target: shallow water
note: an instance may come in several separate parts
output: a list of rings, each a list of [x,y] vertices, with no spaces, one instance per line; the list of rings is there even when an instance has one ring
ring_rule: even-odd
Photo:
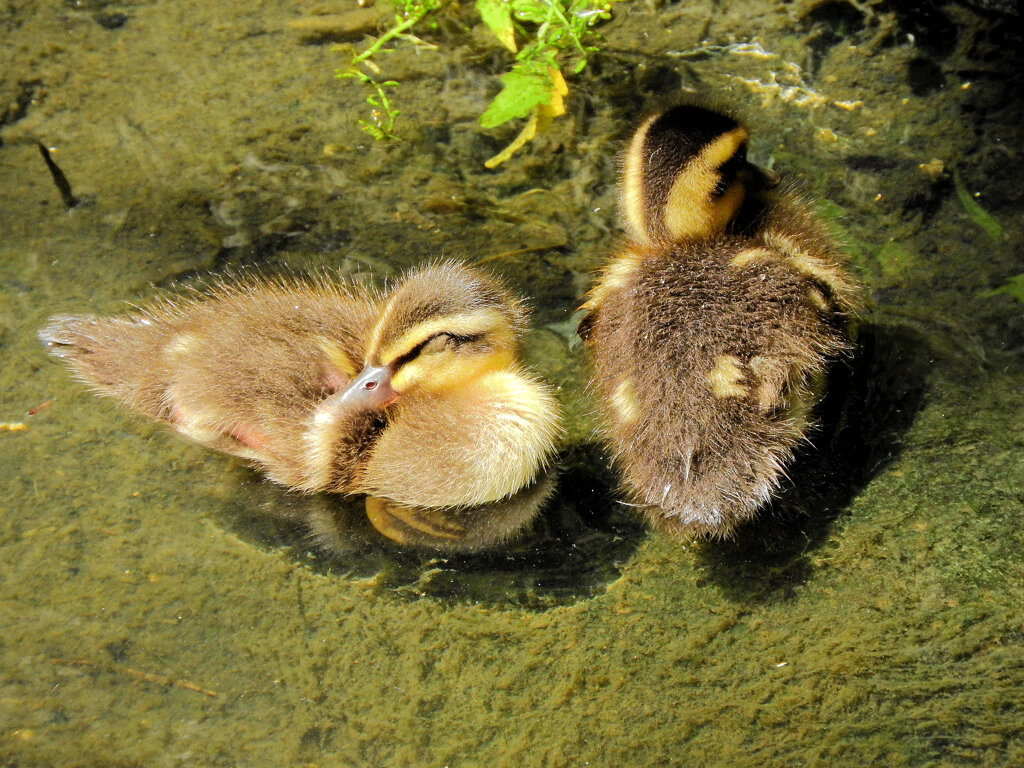
[[[427,36],[439,51],[396,51],[385,60],[401,110],[398,144],[374,144],[355,127],[366,94],[331,75],[344,56],[286,29],[295,3],[9,2],[0,15],[5,64],[0,71],[0,392],[0,495],[0,757],[5,765],[455,765],[1024,765],[1024,303],[998,288],[1022,271],[1020,43],[1002,14],[970,4],[638,2],[617,9],[602,51],[570,86],[569,115],[494,173],[482,166],[518,129],[485,133],[475,125],[504,65],[485,38],[448,20]],[[537,304],[527,357],[557,387],[570,416],[560,494],[525,540],[489,556],[439,557],[382,543],[355,511],[338,553],[318,554],[300,520],[344,503],[284,494],[235,461],[188,444],[89,395],[41,351],[34,333],[54,312],[112,312],[212,271],[328,268],[376,280],[439,254],[484,261]],[[613,245],[615,153],[645,107],[689,88],[738,107],[753,127],[753,156],[795,179],[842,230],[871,296],[854,361],[838,373],[814,450],[800,460],[782,500],[732,542],[685,545],[642,528],[615,496],[583,391],[584,361],[563,332],[594,271]],[[35,143],[47,144],[83,203],[66,212]],[[954,177],[1005,230],[994,238],[959,197]]]

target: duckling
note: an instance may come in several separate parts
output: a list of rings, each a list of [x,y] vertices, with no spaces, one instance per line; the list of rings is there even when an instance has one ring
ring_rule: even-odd
[[[593,358],[592,387],[601,402],[607,438],[625,484],[651,524],[684,537],[727,536],[773,497],[795,452],[813,425],[812,409],[821,396],[827,364],[849,349],[846,324],[859,305],[859,289],[835,243],[795,194],[773,190],[778,178],[747,161],[748,130],[730,114],[689,103],[655,113],[638,127],[621,160],[620,209],[626,240],[599,275],[583,306],[586,311],[579,330]]]
[[[388,293],[326,279],[248,279],[234,285],[222,284],[186,299],[165,299],[121,317],[55,316],[39,334],[53,355],[65,359],[76,376],[97,391],[207,447],[245,459],[282,486],[301,491],[372,495],[412,508],[469,507],[505,499],[533,481],[550,460],[560,428],[559,408],[550,390],[519,365],[516,348],[527,323],[526,306],[495,279],[457,262],[445,261],[410,271]]]

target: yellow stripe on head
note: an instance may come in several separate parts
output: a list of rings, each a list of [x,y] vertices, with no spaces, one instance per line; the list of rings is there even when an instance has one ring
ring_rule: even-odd
[[[500,347],[495,347],[484,352],[473,354],[460,354],[448,352],[421,356],[399,367],[391,379],[391,387],[400,394],[414,389],[435,392],[443,392],[471,382],[481,375],[512,366],[516,361],[512,350]]]
[[[731,115],[694,105],[680,105],[657,114],[644,121],[636,131],[623,156],[621,165],[620,202],[624,227],[635,243],[642,247],[714,236],[724,231],[742,204],[746,194],[745,183],[747,130]]]
[[[732,182],[722,196],[715,197],[713,192],[722,180],[721,167],[733,157],[748,141],[748,133],[743,127],[737,127],[712,141],[681,170],[671,187],[663,207],[663,220],[666,233],[672,241],[707,237],[723,232],[745,198],[742,182],[737,180]]]
[[[392,299],[386,303],[380,316],[373,328],[369,336],[366,359],[370,361],[372,352],[379,348],[384,331],[391,321],[391,315],[396,304]]]
[[[656,114],[647,119],[636,131],[623,157],[621,169],[620,205],[625,227],[634,241],[642,245],[651,245],[652,241],[649,235],[650,225],[646,202],[647,185],[645,175],[645,147],[647,136],[651,126],[662,115]]]
[[[510,344],[513,340],[513,334],[504,315],[494,309],[482,309],[477,311],[456,315],[438,317],[415,325],[393,342],[378,351],[371,349],[368,358],[375,358],[381,365],[389,365],[399,358],[409,353],[425,341],[438,334],[445,333],[460,337],[473,337],[483,335],[496,335],[496,341]]]

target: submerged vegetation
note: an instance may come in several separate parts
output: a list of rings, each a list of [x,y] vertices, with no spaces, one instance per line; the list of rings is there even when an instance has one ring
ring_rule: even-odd
[[[564,112],[564,97],[569,92],[563,73],[577,74],[585,68],[589,54],[596,51],[594,25],[610,17],[612,3],[623,0],[476,0],[475,9],[497,42],[515,56],[508,72],[501,76],[502,89],[479,118],[480,125],[487,130],[516,119],[528,118],[526,126],[509,146],[485,164],[494,167],[504,161]],[[365,99],[371,108],[369,120],[359,120],[360,127],[375,140],[396,139],[395,124],[399,113],[387,91],[399,85],[398,81],[383,78],[382,69],[375,59],[394,42],[423,47],[435,47],[414,34],[418,27],[435,25],[438,14],[456,0],[390,0],[395,7],[394,23],[362,52],[355,53],[346,67],[337,69],[336,77],[356,79],[372,91]]]
[[[357,80],[374,91],[365,98],[371,109],[369,121],[360,119],[359,124],[362,129],[376,140],[388,140],[398,138],[394,132],[395,122],[400,112],[393,106],[385,90],[400,85],[397,81],[380,79],[381,69],[376,63],[374,57],[381,52],[387,50],[386,46],[393,41],[402,41],[416,46],[433,47],[413,34],[411,29],[441,8],[444,0],[395,0],[396,12],[393,26],[388,29],[362,52],[354,54],[347,67],[338,69],[334,75],[338,78],[351,78]]]
[[[1007,279],[1002,286],[982,294],[986,297],[990,297],[1002,294],[1007,294],[1019,302],[1024,303],[1024,272]]]
[[[987,212],[967,189],[958,171],[954,170],[953,175],[954,184],[957,196],[965,211],[972,220],[988,234],[991,239],[998,242],[1003,238],[1004,232],[1002,225]]]

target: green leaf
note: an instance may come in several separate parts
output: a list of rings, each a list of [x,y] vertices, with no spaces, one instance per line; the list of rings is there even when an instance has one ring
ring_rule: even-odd
[[[542,24],[550,19],[551,11],[545,3],[537,2],[537,0],[512,0],[511,5],[511,12],[515,19],[522,22],[529,22],[538,24]]]
[[[515,31],[511,14],[511,6],[508,0],[476,0],[476,8],[480,15],[482,20],[490,29],[500,43],[512,52],[516,52]]]
[[[553,85],[546,63],[538,61],[523,61],[515,64],[512,70],[501,77],[503,88],[480,117],[479,122],[484,129],[493,128],[510,120],[527,116],[538,105],[547,103],[551,98]]]

